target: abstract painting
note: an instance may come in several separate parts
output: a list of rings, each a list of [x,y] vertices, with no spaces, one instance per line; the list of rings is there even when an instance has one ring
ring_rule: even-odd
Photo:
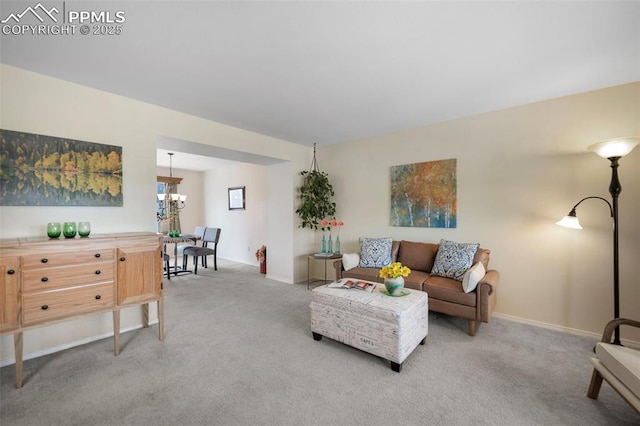
[[[0,205],[6,206],[123,206],[122,183],[122,147],[0,129]]]
[[[436,161],[395,166],[391,166],[391,225],[404,227],[457,228],[457,197],[456,158]]]

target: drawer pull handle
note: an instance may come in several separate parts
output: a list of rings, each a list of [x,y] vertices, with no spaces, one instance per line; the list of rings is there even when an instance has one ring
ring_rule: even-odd
[[[101,299],[101,295],[96,295],[95,298],[96,300],[100,300]]]
[[[100,275],[101,273],[101,271],[100,270],[96,270],[95,273],[96,275]]]
[[[126,259],[124,256],[122,258],[121,256],[119,260],[121,261],[125,261]]]
[[[48,309],[48,305],[42,305],[41,309],[43,310],[47,310]]]
[[[47,263],[48,261],[48,259],[46,258],[42,258],[41,261],[41,263]]]
[[[48,281],[48,277],[42,277],[41,280],[42,282],[46,282]]]
[[[13,275],[15,272],[15,270],[11,269],[10,269],[6,272],[10,275]]]
[[[100,253],[96,253],[94,256],[97,258],[100,258],[101,256],[101,254]]]

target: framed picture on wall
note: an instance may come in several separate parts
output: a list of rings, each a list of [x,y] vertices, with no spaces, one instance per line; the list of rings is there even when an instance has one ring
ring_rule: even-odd
[[[58,137],[0,129],[0,146],[2,189],[0,193],[0,206],[62,206],[123,207],[123,178],[122,147]]]
[[[238,187],[228,188],[228,194],[229,210],[245,210],[245,187]]]

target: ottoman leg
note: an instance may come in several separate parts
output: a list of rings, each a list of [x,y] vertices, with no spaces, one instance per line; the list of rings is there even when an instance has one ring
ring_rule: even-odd
[[[320,341],[322,339],[322,335],[318,333],[312,332],[313,338],[316,341]]]
[[[391,369],[395,372],[400,373],[402,368],[402,363],[399,364],[392,361],[391,362]]]

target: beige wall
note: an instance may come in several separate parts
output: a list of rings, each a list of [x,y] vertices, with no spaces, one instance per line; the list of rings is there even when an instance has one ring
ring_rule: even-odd
[[[605,203],[589,200],[580,206],[578,212],[584,231],[573,231],[554,225],[582,197],[593,195],[609,198],[608,189],[611,173],[608,161],[586,151],[588,145],[611,137],[640,135],[640,82],[484,114],[319,149],[319,162],[330,176],[336,192],[337,217],[346,223],[341,232],[343,252],[358,251],[357,237],[384,236],[415,241],[438,242],[441,238],[464,242],[477,242],[492,250],[490,266],[501,272],[496,311],[501,314],[560,327],[598,333],[613,315],[611,220]],[[390,227],[390,166],[446,159],[457,158],[458,190],[458,227],[453,229]],[[637,319],[640,311],[640,288],[637,277],[637,264],[640,259],[640,162],[639,147],[620,161],[619,173],[623,188],[620,199],[621,314]]]
[[[261,246],[267,244],[266,218],[268,194],[267,189],[267,167],[253,164],[239,164],[217,168],[205,173],[204,193],[206,225],[221,228],[221,235],[218,250],[219,257],[249,264],[258,265],[254,252]],[[228,188],[244,186],[246,202],[245,210],[228,210]]]

